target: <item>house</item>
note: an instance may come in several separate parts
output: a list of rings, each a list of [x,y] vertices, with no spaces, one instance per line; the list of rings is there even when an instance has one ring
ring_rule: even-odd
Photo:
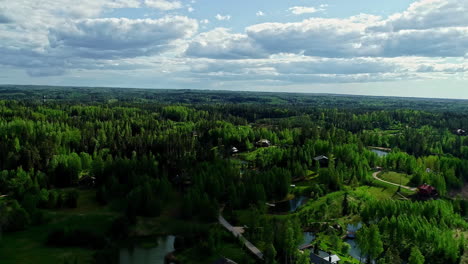
[[[311,263],[318,264],[338,264],[341,259],[336,255],[333,255],[329,253],[323,251],[319,251],[318,254],[312,253],[310,255]]]
[[[458,136],[463,136],[467,135],[466,131],[463,129],[457,129],[456,131],[455,129],[455,134],[460,135]]]
[[[235,154],[239,152],[239,151],[236,147],[232,147],[231,150],[231,154]]]
[[[314,158],[315,161],[320,163],[319,164],[323,167],[328,167],[329,163],[329,158],[327,156],[321,155],[322,156],[318,156]]]
[[[269,140],[265,139],[262,139],[258,141],[257,140],[256,145],[259,147],[269,147],[271,146],[271,142]]]
[[[425,183],[425,184],[418,186],[418,194],[423,197],[435,197],[439,194],[438,193],[435,187],[429,185]]]
[[[96,178],[92,176],[88,175],[84,175],[78,180],[78,184],[82,186],[91,187],[95,186],[95,184]]]

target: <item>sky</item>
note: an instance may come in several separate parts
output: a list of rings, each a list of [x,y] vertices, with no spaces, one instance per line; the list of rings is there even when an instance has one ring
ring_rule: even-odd
[[[20,84],[190,89],[325,93],[448,98],[468,99],[468,0],[396,0],[386,1],[362,0],[160,0],[0,0],[0,84]]]

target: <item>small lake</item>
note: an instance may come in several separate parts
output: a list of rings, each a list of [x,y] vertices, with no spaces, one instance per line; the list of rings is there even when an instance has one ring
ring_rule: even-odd
[[[377,149],[371,149],[371,151],[375,153],[380,157],[384,157],[388,155],[390,153],[388,152]]]
[[[303,240],[300,246],[302,247],[303,246],[311,244],[315,239],[316,235],[315,237],[314,233],[310,232],[304,232],[303,235]]]
[[[350,256],[358,260],[361,260],[362,263],[366,263],[366,258],[362,256],[361,258],[361,251],[357,244],[355,240],[351,239],[345,239],[345,241],[343,241],[347,243],[351,246],[349,252]],[[312,232],[304,232],[303,235],[303,240],[300,246],[300,247],[311,244],[315,239],[316,237],[314,233]],[[357,232],[362,226],[362,223],[358,223],[354,225],[350,224],[347,225],[347,231],[353,232]],[[375,264],[374,260],[372,264]]]
[[[144,247],[137,246],[128,248],[121,248],[119,254],[119,264],[165,264],[164,259],[167,254],[175,250],[174,245],[175,240],[175,236],[168,236],[164,237],[156,238],[157,242],[157,246],[148,248]]]
[[[275,205],[276,206],[271,208],[272,211],[278,213],[295,212],[298,208],[305,204],[305,203],[310,199],[304,196],[299,196],[290,200],[281,202],[275,204]]]

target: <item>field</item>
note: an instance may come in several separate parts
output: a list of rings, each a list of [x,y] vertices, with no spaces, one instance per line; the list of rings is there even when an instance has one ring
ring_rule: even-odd
[[[378,177],[386,181],[394,183],[403,185],[408,186],[409,183],[411,179],[411,176],[408,175],[403,173],[391,172],[385,172],[379,175]]]

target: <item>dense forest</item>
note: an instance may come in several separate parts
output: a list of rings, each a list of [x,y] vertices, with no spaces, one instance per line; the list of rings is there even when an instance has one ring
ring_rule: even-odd
[[[231,259],[237,263],[315,263],[312,257],[324,252],[339,257],[342,263],[466,263],[465,240],[468,230],[468,188],[468,110],[468,101],[456,100],[367,97],[328,95],[213,91],[21,86],[8,85],[0,88],[0,263],[125,263],[118,251],[128,243],[145,245],[155,237],[175,235],[175,250],[165,257],[174,263],[212,263],[221,258]],[[242,227],[242,237],[236,237],[219,222],[221,216],[234,226]],[[260,259],[245,246],[246,239],[263,253]],[[297,208],[282,210],[280,205],[300,199]],[[420,186],[429,186],[437,191],[425,196]],[[313,234],[311,241],[304,241],[304,234]],[[352,243],[359,249],[359,256],[354,255]],[[351,232],[350,226],[360,226]]]

